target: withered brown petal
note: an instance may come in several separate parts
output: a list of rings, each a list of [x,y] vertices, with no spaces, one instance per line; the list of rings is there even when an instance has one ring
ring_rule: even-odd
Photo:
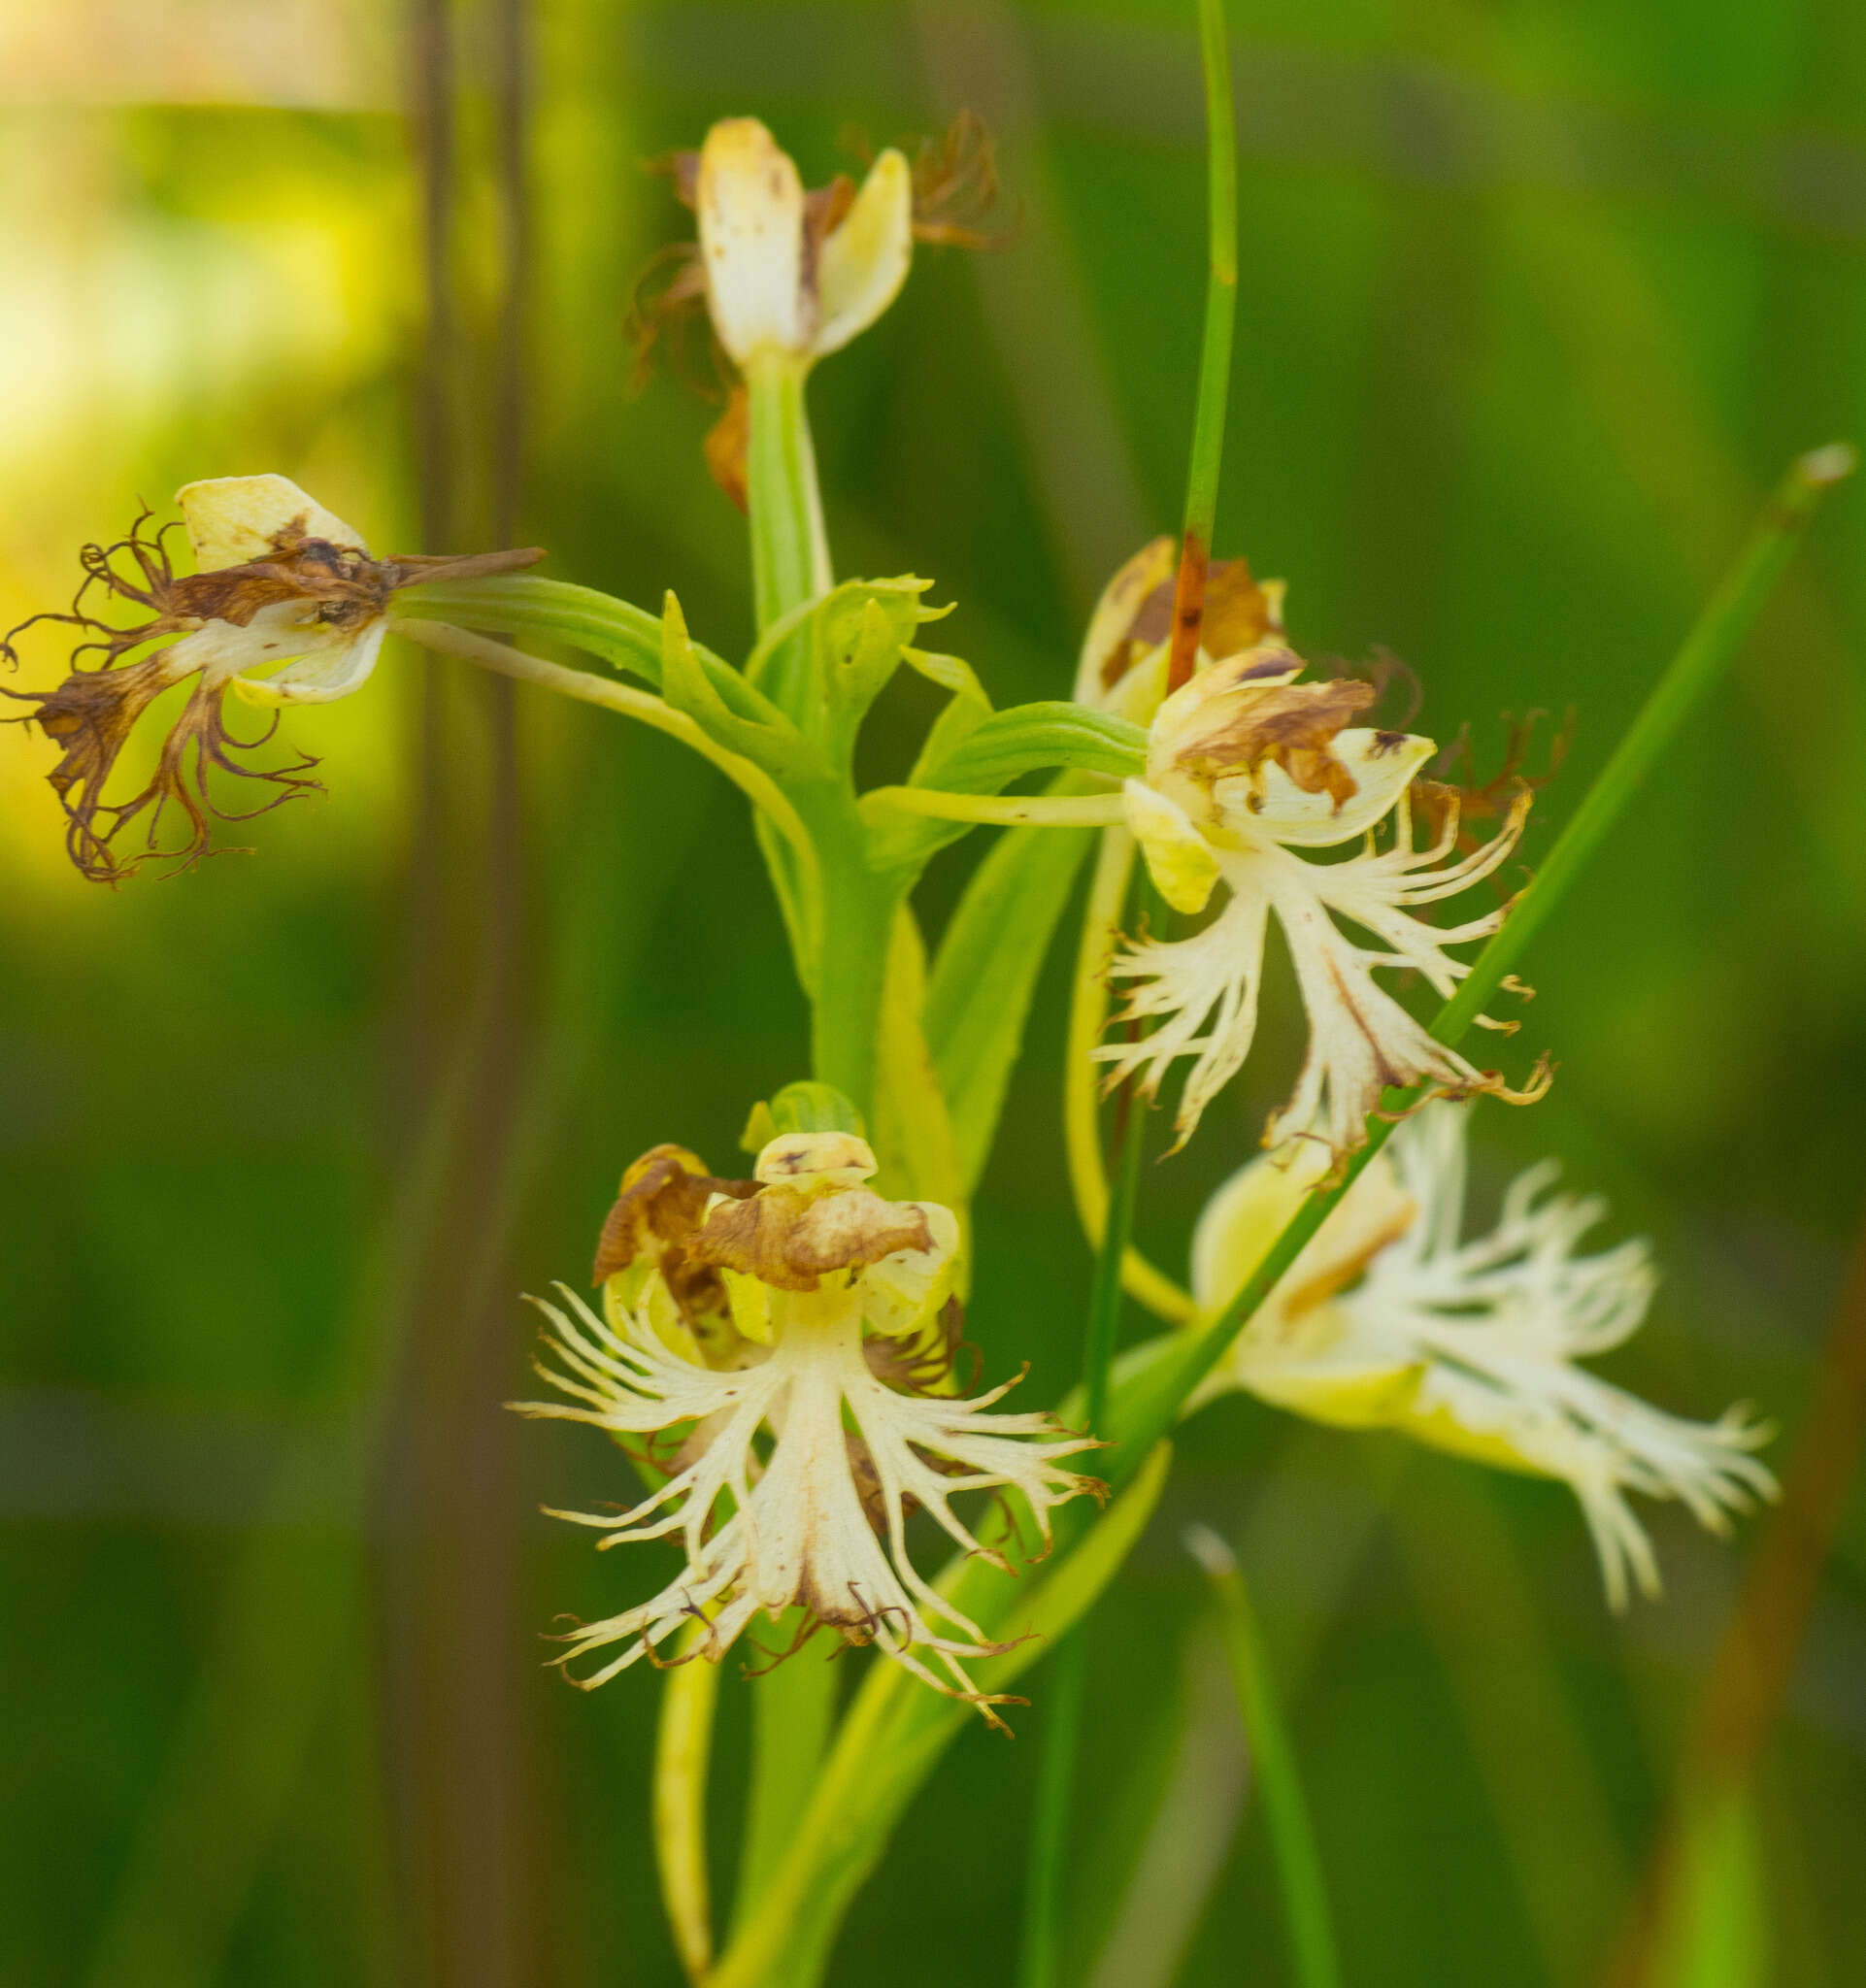
[[[1178,759],[1187,768],[1217,776],[1237,772],[1253,773],[1266,762],[1278,763],[1302,792],[1326,793],[1339,805],[1356,793],[1357,783],[1331,749],[1333,742],[1350,720],[1373,702],[1378,692],[1369,683],[1346,679],[1323,683],[1283,685],[1260,689],[1249,697],[1214,699],[1201,717],[1191,721],[1178,747]]]
[[[651,1251],[661,1257],[688,1242],[698,1230],[708,1203],[716,1193],[739,1197],[756,1192],[756,1183],[711,1176],[695,1154],[665,1143],[650,1149],[631,1164],[602,1227],[592,1272],[592,1283],[599,1285]]]
[[[1207,572],[1201,645],[1208,655],[1220,658],[1253,648],[1277,629],[1270,597],[1254,580],[1247,558],[1213,561]]]
[[[822,1274],[869,1264],[906,1249],[931,1249],[933,1241],[924,1214],[917,1209],[886,1202],[865,1189],[853,1188],[806,1202],[788,1191],[767,1191],[733,1206],[714,1208],[689,1250],[693,1260],[733,1269],[779,1289],[814,1290]]]
[[[708,470],[717,485],[743,514],[749,512],[747,458],[749,439],[749,394],[744,382],[736,382],[731,388],[722,413],[704,437],[703,448]]]

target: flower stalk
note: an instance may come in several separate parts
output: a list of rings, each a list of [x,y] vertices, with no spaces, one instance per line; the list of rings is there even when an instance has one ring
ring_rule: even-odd
[[[1190,679],[1198,647],[1216,509],[1234,336],[1238,282],[1235,125],[1227,27],[1222,0],[1199,0],[1199,28],[1206,101],[1208,182],[1209,271],[1196,412],[1173,614],[1173,632],[1166,688],[1174,691]]]

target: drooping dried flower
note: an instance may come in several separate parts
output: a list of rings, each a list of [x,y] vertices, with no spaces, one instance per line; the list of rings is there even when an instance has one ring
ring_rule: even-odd
[[[269,742],[283,705],[329,702],[360,688],[377,664],[393,594],[427,580],[469,579],[532,564],[544,554],[537,549],[466,556],[373,559],[355,532],[283,477],[268,475],[195,481],[177,493],[198,571],[177,576],[165,543],[169,525],[146,537],[147,510],[122,542],[82,549],[84,578],[69,613],[39,615],[13,631],[0,649],[16,661],[16,640],[33,623],[66,624],[83,633],[70,675],[49,691],[0,691],[35,708],[16,722],[35,722],[62,750],[49,777],[68,815],[67,847],[82,875],[114,884],[153,857],[183,870],[208,850],[211,819],[243,820],[317,786],[307,755],[269,769],[240,758]],[[120,800],[107,798],[114,772],[138,720],[162,692],[193,679],[144,787]],[[273,721],[256,738],[239,741],[225,725],[225,694],[230,688],[250,704],[274,708]],[[216,774],[250,779],[278,791],[242,813],[224,808],[212,789]],[[98,593],[146,616],[119,627],[87,603]],[[115,845],[119,835],[138,820],[146,825],[145,848],[125,858]],[[172,805],[187,824],[183,841],[161,845],[161,820]],[[95,649],[103,660],[82,668],[76,658]]]

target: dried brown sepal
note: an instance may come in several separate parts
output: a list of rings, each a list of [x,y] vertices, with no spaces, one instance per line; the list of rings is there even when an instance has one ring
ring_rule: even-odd
[[[1327,655],[1315,659],[1310,667],[1319,675],[1331,679],[1366,680],[1377,694],[1374,709],[1383,707],[1383,721],[1396,736],[1409,733],[1423,702],[1423,686],[1416,671],[1393,651],[1377,645],[1365,659],[1357,663],[1341,656]]]
[[[749,514],[748,468],[749,425],[749,394],[743,381],[737,381],[730,388],[723,411],[705,436],[703,447],[706,463],[713,480],[742,514]]]
[[[1536,726],[1549,715],[1546,711],[1532,710],[1520,718],[1506,712],[1502,719],[1509,731],[1502,763],[1488,779],[1479,779],[1475,750],[1468,722],[1435,759],[1429,776],[1416,784],[1430,795],[1455,795],[1463,820],[1487,820],[1505,815],[1520,792],[1539,792],[1555,779],[1564,764],[1578,723],[1578,712],[1571,706],[1561,726],[1549,739],[1546,767],[1538,774],[1526,770]]]
[[[1205,568],[1196,644],[1209,656],[1222,658],[1248,651],[1283,633],[1276,595],[1255,580],[1247,558],[1210,561]],[[1123,635],[1110,646],[1098,669],[1104,689],[1112,689],[1139,660],[1174,636],[1179,567],[1175,543],[1163,537],[1146,549],[1151,567],[1131,566],[1135,583],[1150,578],[1151,584],[1139,602]]]
[[[1000,191],[995,144],[982,118],[969,109],[959,111],[940,137],[922,137],[915,148],[912,165],[913,225],[916,239],[930,245],[983,250],[1003,248],[1015,237],[1016,227],[993,230],[983,224],[997,203]]]
[[[716,1267],[694,1260],[689,1247],[700,1228],[709,1202],[717,1194],[737,1198],[757,1194],[757,1182],[712,1176],[694,1154],[674,1144],[661,1144],[637,1159],[625,1173],[617,1198],[604,1221],[590,1276],[597,1285],[645,1258],[652,1258],[684,1319],[690,1322],[725,1309],[726,1299]]]
[[[724,397],[737,373],[714,333],[707,310],[705,276],[697,243],[688,241],[663,245],[643,266],[630,287],[623,316],[623,335],[632,352],[630,390],[641,392],[652,373],[657,349],[667,353],[670,374],[683,385],[706,402],[716,403]]]
[[[791,1191],[768,1189],[752,1198],[714,1208],[688,1249],[692,1261],[746,1273],[771,1287],[799,1291],[816,1290],[821,1276],[836,1271],[863,1267],[904,1250],[929,1251],[934,1243],[924,1213],[909,1206],[889,1203],[859,1186],[808,1201]]]
[[[1186,725],[1175,744],[1175,760],[1187,771],[1214,779],[1237,773],[1255,774],[1265,763],[1277,763],[1302,792],[1326,793],[1338,808],[1357,791],[1357,783],[1331,748],[1338,734],[1376,699],[1374,686],[1353,679],[1330,682],[1272,684],[1259,687],[1248,697],[1215,696]]]

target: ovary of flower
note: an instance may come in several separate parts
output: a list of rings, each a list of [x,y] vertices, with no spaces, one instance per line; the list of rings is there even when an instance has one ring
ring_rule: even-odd
[[[690,1260],[719,1263],[745,1338],[744,1366],[714,1371],[671,1346],[643,1309],[601,1318],[561,1286],[563,1305],[543,1304],[557,1366],[539,1369],[572,1403],[524,1405],[524,1412],[583,1421],[624,1437],[681,1436],[671,1476],[631,1509],[617,1514],[557,1513],[603,1532],[602,1546],[678,1535],[687,1559],[682,1574],[644,1604],[575,1631],[562,1664],[620,1644],[616,1654],[579,1682],[593,1688],[656,1649],[688,1620],[707,1623],[701,1653],[716,1662],[761,1611],[774,1618],[795,1605],[855,1644],[873,1642],[922,1680],[997,1717],[961,1664],[1002,1651],[920,1575],[907,1553],[906,1516],[920,1506],[963,1551],[1007,1566],[952,1509],[957,1493],[1016,1490],[1047,1542],[1051,1507],[1090,1485],[1058,1462],[1093,1442],[1064,1431],[1048,1413],[991,1413],[1013,1382],[968,1400],[905,1392],[876,1370],[902,1375],[889,1347],[912,1337],[945,1302],[958,1228],[947,1210],[930,1204],[887,1204],[859,1183],[875,1167],[865,1143],[847,1135],[789,1135],[761,1153],[756,1196],[720,1201],[685,1247]]]
[[[852,197],[846,180],[816,193],[806,193],[795,164],[756,118],[734,118],[713,125],[700,152],[695,199],[708,306],[720,345],[743,369],[769,352],[811,360],[845,345],[884,312],[906,280],[913,250],[913,195],[911,168],[899,150],[883,150]]]
[[[1431,740],[1344,724],[1373,694],[1364,683],[1299,684],[1300,660],[1285,648],[1270,645],[1213,664],[1162,704],[1151,724],[1147,777],[1125,786],[1125,814],[1163,898],[1182,913],[1198,914],[1221,882],[1228,896],[1209,925],[1186,939],[1131,941],[1110,964],[1111,978],[1134,983],[1118,1020],[1154,1022],[1151,1032],[1095,1049],[1118,1079],[1136,1074],[1150,1094],[1177,1059],[1192,1059],[1176,1123],[1183,1143],[1212,1099],[1243,1065],[1254,1039],[1267,918],[1283,927],[1310,1024],[1309,1050],[1291,1099],[1266,1127],[1266,1145],[1296,1125],[1339,1151],[1356,1146],[1384,1087],[1431,1082],[1455,1095],[1502,1084],[1440,1044],[1372,978],[1376,969],[1413,970],[1443,997],[1469,969],[1446,948],[1490,936],[1502,921],[1501,908],[1447,928],[1415,917],[1415,909],[1456,894],[1493,873],[1515,849],[1529,801],[1521,795],[1492,840],[1457,858],[1457,809],[1449,803],[1427,846],[1416,847],[1409,785],[1435,748]],[[1316,862],[1294,853],[1361,839],[1365,847],[1345,859]],[[1379,943],[1369,945],[1350,938],[1336,921],[1345,919]],[[1378,847],[1374,831],[1390,818],[1391,842]]]
[[[1770,1433],[1736,1407],[1713,1424],[1676,1418],[1605,1382],[1575,1363],[1623,1342],[1643,1321],[1656,1279],[1646,1243],[1634,1240],[1594,1255],[1580,1254],[1581,1239],[1605,1213],[1601,1200],[1548,1193],[1558,1169],[1549,1161],[1516,1178],[1490,1234],[1464,1242],[1466,1110],[1440,1102],[1401,1126],[1250,1320],[1203,1396],[1235,1386],[1316,1420],[1348,1428],[1393,1427],[1422,1442],[1488,1465],[1566,1481],[1580,1502],[1597,1550],[1610,1606],[1623,1609],[1631,1581],[1650,1598],[1661,1588],[1653,1548],[1626,1494],[1678,1499],[1714,1534],[1777,1487],[1770,1473],[1751,1453]],[[1213,1197],[1193,1238],[1193,1288],[1201,1306],[1216,1311],[1239,1288],[1328,1162],[1322,1147],[1297,1141],[1248,1165]]]

